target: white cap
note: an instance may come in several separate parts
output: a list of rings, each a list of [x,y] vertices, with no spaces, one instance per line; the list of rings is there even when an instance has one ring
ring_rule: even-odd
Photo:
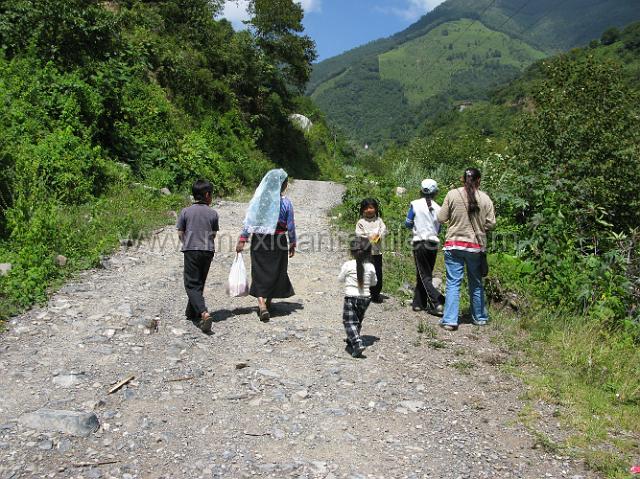
[[[424,179],[421,183],[421,190],[424,194],[431,195],[435,195],[438,191],[438,186],[436,181],[432,179]]]

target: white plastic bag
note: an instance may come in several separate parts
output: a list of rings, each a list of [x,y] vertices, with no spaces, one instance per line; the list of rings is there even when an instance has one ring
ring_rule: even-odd
[[[227,294],[232,297],[239,297],[248,295],[249,288],[248,286],[247,273],[241,253],[237,253],[236,257],[232,265],[228,279],[227,288]]]

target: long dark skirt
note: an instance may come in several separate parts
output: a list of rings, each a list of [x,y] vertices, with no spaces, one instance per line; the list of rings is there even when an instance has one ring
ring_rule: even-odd
[[[416,285],[412,304],[413,308],[430,309],[445,303],[445,297],[432,285],[433,270],[435,265],[437,253],[437,247],[431,245],[425,241],[413,243],[413,250],[416,267]]]
[[[251,242],[251,271],[252,281],[249,293],[253,297],[274,298],[287,298],[293,296],[295,293],[287,272],[288,266],[288,243],[286,234],[276,234],[272,235],[260,234],[253,234]]]

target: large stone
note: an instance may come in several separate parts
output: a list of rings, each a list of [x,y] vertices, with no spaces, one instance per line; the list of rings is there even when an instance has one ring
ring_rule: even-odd
[[[53,380],[54,384],[62,387],[67,388],[74,386],[82,382],[83,378],[83,374],[76,374],[70,373],[72,374],[61,374],[54,377]]]
[[[100,424],[97,416],[93,413],[60,410],[40,409],[40,410],[22,415],[19,420],[20,424],[29,428],[41,431],[54,431],[77,436],[86,437],[98,430]]]
[[[10,263],[0,263],[0,276],[4,276],[8,274],[8,273],[12,268],[12,264]]]
[[[273,371],[266,369],[259,369],[258,371],[257,369],[257,374],[263,376],[270,378],[274,378],[275,379],[280,378],[279,374]]]
[[[171,191],[167,188],[165,187],[161,189],[160,190],[161,195],[166,196],[167,196],[171,195]]]
[[[407,192],[407,189],[403,187],[397,187],[395,191],[396,196],[400,197],[404,196]]]
[[[421,410],[424,409],[425,405],[426,404],[422,401],[416,400],[406,400],[399,403],[399,406],[408,410],[414,413],[416,413]]]
[[[62,255],[57,255],[55,259],[56,266],[63,267],[67,264],[68,258]]]
[[[303,115],[299,114],[292,114],[288,116],[292,123],[301,129],[306,132],[312,128],[313,124],[310,119]]]

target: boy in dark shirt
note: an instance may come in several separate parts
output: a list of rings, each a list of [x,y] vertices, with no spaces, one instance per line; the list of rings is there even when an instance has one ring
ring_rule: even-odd
[[[192,191],[195,203],[181,211],[176,224],[184,258],[184,285],[188,298],[188,302],[185,313],[187,319],[198,322],[198,325],[203,332],[210,334],[213,320],[206,307],[203,292],[206,280],[215,249],[214,241],[219,227],[217,212],[211,208],[213,186],[209,181],[199,180],[193,184]]]

